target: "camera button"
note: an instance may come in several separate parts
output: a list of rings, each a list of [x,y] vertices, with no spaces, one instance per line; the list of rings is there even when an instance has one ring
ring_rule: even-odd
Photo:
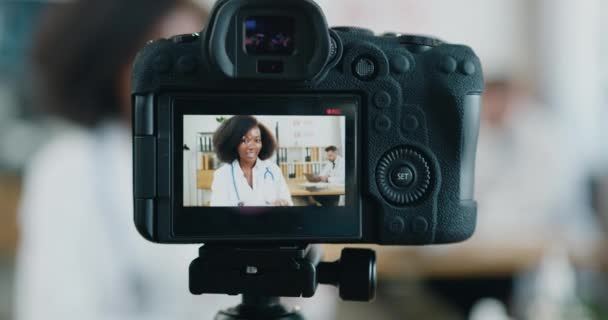
[[[400,217],[395,217],[390,221],[389,226],[389,230],[393,233],[398,234],[402,233],[405,227],[405,223],[403,219]]]
[[[165,54],[159,54],[154,58],[153,65],[155,70],[160,73],[166,73],[170,71],[171,67],[171,59]]]
[[[417,119],[414,115],[405,115],[402,121],[402,128],[406,130],[407,131],[412,131],[416,130],[419,126],[419,123]]]
[[[380,193],[390,202],[396,205],[410,205],[422,199],[431,187],[431,171],[427,161],[423,155],[409,147],[403,146],[394,149],[386,153],[380,160],[376,169],[376,180]]]
[[[376,93],[373,98],[374,105],[379,108],[385,108],[391,105],[391,99],[392,101],[390,94],[386,91],[383,90]]]
[[[375,62],[371,59],[367,57],[360,57],[354,60],[353,67],[353,71],[355,76],[361,80],[367,81],[371,80],[374,76],[377,70]]]
[[[173,42],[176,43],[188,43],[193,42],[199,38],[199,33],[191,33],[189,34],[183,34],[172,37]]]
[[[399,74],[408,72],[410,70],[411,66],[410,62],[405,56],[401,55],[395,55],[390,58],[390,64],[391,68],[395,73],[399,73]]]
[[[146,135],[150,136],[154,134],[154,100],[153,95],[148,95],[144,96],[140,95],[135,95],[134,98],[134,131],[135,135],[142,136]]]
[[[393,184],[398,187],[406,187],[412,184],[414,180],[414,171],[407,165],[401,165],[393,170],[390,174],[390,179]]]
[[[452,73],[456,71],[457,67],[457,62],[453,57],[447,56],[440,60],[441,61],[439,66],[441,70],[445,73]]]
[[[382,37],[397,37],[401,35],[401,34],[394,32],[386,32],[379,35]]]
[[[462,63],[460,70],[463,74],[468,75],[472,75],[476,70],[475,64],[473,62],[469,61],[466,61]]]
[[[183,74],[191,74],[195,72],[197,67],[197,62],[195,57],[191,55],[187,55],[179,58],[177,62],[177,69]]]
[[[429,225],[427,219],[423,217],[419,216],[415,218],[414,219],[411,224],[412,231],[415,233],[423,233],[428,231],[428,227]]]
[[[380,115],[375,119],[374,124],[376,130],[381,132],[385,132],[389,130],[390,129],[392,124],[390,118],[384,115]]]

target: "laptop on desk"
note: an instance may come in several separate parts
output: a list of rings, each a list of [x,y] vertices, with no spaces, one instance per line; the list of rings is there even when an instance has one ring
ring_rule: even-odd
[[[308,182],[321,182],[321,178],[318,176],[314,175],[310,173],[304,173],[305,176]]]

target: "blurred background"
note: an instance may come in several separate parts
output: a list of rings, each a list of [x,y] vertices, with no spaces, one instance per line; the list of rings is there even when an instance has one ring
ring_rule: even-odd
[[[432,35],[450,42],[468,44],[480,56],[484,69],[486,87],[476,169],[476,197],[479,203],[477,231],[472,239],[462,244],[404,248],[376,248],[378,255],[379,289],[377,299],[370,304],[339,302],[333,291],[323,297],[331,302],[320,307],[332,309],[326,319],[608,319],[608,242],[606,235],[608,223],[608,135],[605,129],[608,115],[608,2],[599,0],[426,0],[318,0],[331,26],[352,25],[369,28],[377,33],[394,32]],[[71,1],[1,0],[0,5],[0,319],[34,319],[33,313],[16,309],[38,308],[35,299],[28,300],[30,292],[19,288],[29,275],[22,267],[29,260],[32,237],[28,236],[28,219],[19,215],[32,205],[21,202],[21,196],[35,187],[37,179],[25,183],[33,159],[55,139],[75,130],[73,121],[66,120],[70,115],[44,112],[44,97],[38,89],[44,82],[37,67],[36,48],[54,48],[39,46],[41,29],[53,27],[43,23],[51,12],[72,5]],[[169,30],[191,32],[178,14],[161,23]],[[326,246],[327,259],[338,257],[339,246]],[[53,47],[67,57],[74,46],[67,44]],[[39,161],[34,165],[37,171],[46,166],[52,171],[57,166]],[[200,0],[194,5],[209,9],[213,2]],[[135,317],[85,317],[89,319],[130,319]],[[79,39],[80,27],[73,24],[69,29]],[[71,149],[68,143],[61,155],[69,160]],[[92,11],[80,11],[83,17],[100,17]],[[123,20],[102,20],[108,27]],[[60,177],[54,181],[56,189],[63,189]],[[98,124],[80,124],[92,131]],[[131,17],[140,13],[134,10],[123,14]],[[135,234],[135,229],[129,225],[124,229]],[[142,36],[169,34],[149,32]],[[44,211],[45,203],[33,206]],[[45,198],[30,197],[27,201]]]

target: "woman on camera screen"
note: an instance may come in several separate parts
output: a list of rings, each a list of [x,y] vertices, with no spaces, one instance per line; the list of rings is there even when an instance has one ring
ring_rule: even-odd
[[[223,123],[214,134],[213,142],[218,158],[225,164],[214,173],[212,185],[211,206],[294,206],[287,184],[279,167],[269,159],[274,153],[277,143],[271,131],[252,116],[234,116]]]

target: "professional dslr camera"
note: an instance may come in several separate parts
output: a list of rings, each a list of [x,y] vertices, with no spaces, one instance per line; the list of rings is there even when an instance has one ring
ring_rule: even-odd
[[[138,53],[133,68],[134,205],[137,230],[148,240],[163,243],[202,243],[224,247],[279,247],[324,243],[372,243],[386,245],[417,245],[463,241],[472,235],[476,222],[476,203],[473,196],[475,154],[478,134],[483,78],[479,59],[469,47],[446,43],[434,38],[403,34],[374,35],[370,30],[353,27],[329,28],[319,7],[311,0],[218,0],[207,25],[202,32],[153,41]],[[335,174],[334,182],[324,171]]]
[[[148,44],[137,56],[133,67],[135,223],[140,233],[151,241],[166,243],[254,242],[293,243],[369,243],[407,245],[455,242],[465,240],[474,232],[476,221],[476,203],[473,198],[474,166],[483,82],[480,61],[467,46],[447,44],[429,37],[390,34],[375,36],[368,30],[351,27],[328,28],[322,12],[312,1],[294,0],[222,0],[216,4],[207,26],[200,34],[180,35]],[[271,158],[280,165],[293,158],[291,165],[308,164],[299,154],[305,148],[324,147],[329,144],[341,144],[345,164],[343,206],[314,206],[247,207],[235,206],[210,207],[184,202],[189,187],[196,186],[195,198],[208,190],[198,181],[188,186],[185,181],[200,180],[208,170],[188,170],[183,145],[202,156],[212,143],[204,136],[195,142],[197,133],[216,130],[218,118],[232,115],[265,116],[269,123],[279,124],[278,151]],[[337,137],[325,143],[329,130]],[[329,120],[339,123],[338,128],[328,126]]]

